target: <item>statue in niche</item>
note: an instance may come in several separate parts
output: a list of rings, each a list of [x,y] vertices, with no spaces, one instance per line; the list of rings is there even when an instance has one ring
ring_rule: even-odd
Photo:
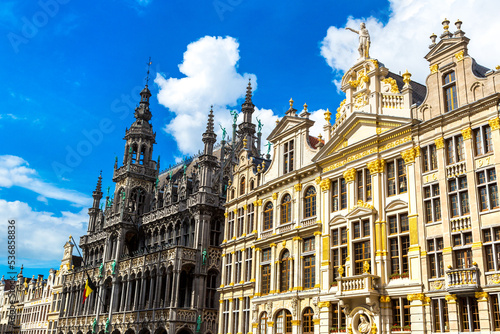
[[[369,33],[364,22],[360,23],[360,30],[358,31],[348,27],[344,29],[349,30],[359,35],[359,44],[358,51],[360,55],[360,59],[368,59],[369,57],[370,38]]]
[[[370,324],[367,319],[365,315],[360,315],[359,320],[358,329],[359,333],[364,334],[368,333],[370,329]]]

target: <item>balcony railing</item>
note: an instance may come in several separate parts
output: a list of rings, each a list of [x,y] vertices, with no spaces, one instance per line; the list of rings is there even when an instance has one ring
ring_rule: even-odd
[[[459,232],[459,231],[471,229],[471,217],[469,216],[464,216],[466,217],[461,217],[452,219],[450,220],[452,233],[453,232]]]
[[[465,173],[466,171],[466,165],[465,161],[462,161],[446,167],[446,171],[447,177],[454,177]]]
[[[475,266],[470,268],[452,269],[446,271],[447,279],[447,290],[450,292],[468,292],[477,290],[479,287],[479,275],[478,268]]]
[[[357,295],[365,293],[368,294],[375,291],[375,284],[379,277],[375,275],[367,274],[360,275],[348,277],[341,277],[337,278],[338,285],[337,296],[342,296]]]

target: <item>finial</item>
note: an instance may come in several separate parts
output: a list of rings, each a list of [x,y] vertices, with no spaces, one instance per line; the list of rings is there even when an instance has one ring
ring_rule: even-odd
[[[214,120],[213,109],[213,105],[212,105],[209,113],[207,125],[206,132],[209,133],[213,133],[214,131]]]
[[[406,68],[405,74],[404,72],[402,76],[403,78],[403,80],[405,84],[405,86],[408,86],[410,84],[411,78],[411,72],[410,74]]]
[[[146,86],[148,86],[149,79],[150,69],[150,65],[152,64],[151,59],[151,57],[149,57],[148,66],[146,81]]]
[[[455,23],[455,25],[457,29],[454,34],[456,38],[457,37],[463,37],[465,36],[465,32],[461,30],[462,21],[459,18]]]
[[[243,141],[243,145],[245,150],[247,147],[247,138],[244,138]]]
[[[432,33],[432,35],[430,37],[432,44],[436,44],[435,43],[437,36],[435,33]]]
[[[245,103],[251,104],[252,102],[252,93],[251,78],[249,78],[249,82],[248,82],[246,94]]]
[[[444,29],[446,32],[449,28],[449,24],[450,22],[449,20],[445,18],[442,23]]]
[[[462,21],[459,19],[457,19],[456,23],[455,21],[455,25],[457,29],[457,30],[461,30]]]
[[[307,108],[308,106],[306,102],[303,106],[304,107],[304,111],[307,111]]]
[[[276,120],[276,125],[278,125],[280,120],[279,119],[278,117]]]
[[[70,243],[72,239],[72,235],[69,235],[69,241]]]
[[[290,98],[289,103],[289,104],[292,109],[294,101],[292,100],[294,99]]]
[[[324,112],[325,119],[328,124],[330,124],[331,114],[331,113],[327,107],[327,109],[325,113]]]

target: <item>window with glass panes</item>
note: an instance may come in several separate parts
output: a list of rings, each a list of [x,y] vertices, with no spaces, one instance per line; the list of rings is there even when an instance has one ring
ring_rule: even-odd
[[[287,193],[283,198],[281,204],[281,215],[280,224],[286,224],[291,222],[291,196]]]
[[[468,215],[470,211],[467,186],[467,180],[465,175],[460,177],[448,180],[448,189],[450,208],[450,214],[452,218],[459,217],[459,216]]]
[[[408,275],[409,271],[408,256],[408,251],[410,243],[409,240],[409,229],[408,214],[405,213],[389,216],[387,218],[389,233],[389,246],[391,266],[391,278],[398,278],[402,275]]]
[[[347,227],[343,227],[335,228],[331,230],[332,254],[332,262],[334,273],[333,277],[334,281],[339,275],[338,270],[340,266],[344,266],[346,262],[347,254]]]
[[[355,275],[359,275],[363,274],[363,265],[366,260],[371,265],[370,246],[370,219],[363,219],[365,220],[356,221],[352,223],[353,229],[353,237],[354,259],[354,269]]]
[[[477,185],[479,196],[479,207],[482,212],[490,210],[497,209],[500,207],[499,203],[498,192],[495,167],[489,169],[483,170],[476,172],[477,180]]]
[[[444,298],[437,299],[432,299],[431,304],[432,310],[431,308],[433,322],[433,326],[432,331],[437,333],[438,332],[442,333],[445,332],[449,332],[450,328],[449,327],[448,308],[448,304]]]
[[[290,172],[294,170],[294,140],[290,140],[290,141],[284,144],[284,156],[283,164],[284,162],[283,168],[283,172],[284,174]]]
[[[346,317],[339,303],[332,303],[332,323],[331,332],[337,333],[338,332],[345,332],[346,330]]]
[[[469,297],[458,297],[459,311],[460,314],[459,319],[459,331],[464,332],[471,332],[480,330],[480,324],[478,308],[477,299],[473,296]]]
[[[361,200],[365,202],[371,201],[372,199],[372,192],[371,177],[370,173],[368,169],[364,169],[356,171],[357,201]]]
[[[314,327],[313,318],[314,314],[313,309],[309,307],[304,310],[303,316],[302,327],[302,333],[305,334],[314,334]]]
[[[223,325],[222,332],[225,333],[229,332],[229,300],[224,300],[223,317]]]
[[[393,323],[392,327],[392,331],[411,331],[410,303],[407,298],[403,297],[401,298],[397,297],[393,297],[391,300]]]
[[[236,251],[234,255],[235,255],[235,283],[241,283],[242,279],[242,274],[241,276],[242,270],[242,257],[243,253],[240,251]]]
[[[267,317],[267,313],[265,312],[261,315],[259,323],[259,334],[266,334],[267,332],[268,325],[267,322],[268,318]]]
[[[249,246],[246,250],[245,259],[245,281],[248,282],[251,280],[252,276],[252,267],[253,253],[253,249],[250,247]]]
[[[500,227],[489,227],[482,230],[483,234],[483,244],[484,252],[486,256],[486,265],[487,271],[500,271]]]
[[[460,134],[447,139],[446,139],[445,143],[446,151],[446,159],[448,165],[460,162],[465,160],[465,156],[463,136]]]
[[[440,184],[436,183],[431,185],[425,186],[423,187],[424,197],[424,206],[426,223],[429,223],[441,221],[441,209],[440,196],[439,185]]]
[[[271,256],[271,250],[269,247],[268,249],[264,249],[262,252],[261,275],[261,293],[264,295],[268,294],[270,290],[271,264],[270,266]]]
[[[311,186],[306,190],[304,200],[304,218],[308,218],[316,216],[316,189],[312,186]]]
[[[458,107],[457,98],[457,91],[455,77],[455,72],[453,71],[444,75],[443,82],[444,99],[445,105],[445,112],[448,112],[457,108]]]
[[[285,250],[282,255],[280,261],[280,292],[284,292],[289,290],[290,288],[291,270],[291,262],[290,253],[286,250]]]
[[[406,166],[403,159],[395,159],[391,161],[388,161],[386,165],[387,169],[387,183],[388,195],[390,196],[407,192],[407,187]]]
[[[315,284],[315,254],[310,253],[315,251],[315,243],[314,236],[310,238],[304,239],[304,245],[303,249],[304,253],[302,255],[303,259],[304,281],[304,289],[309,289],[314,288]]]
[[[229,253],[225,255],[226,261],[226,278],[225,285],[229,285],[232,281],[231,282],[232,276],[232,254]]]
[[[237,232],[236,237],[240,237],[243,235],[244,231],[244,219],[245,215],[243,207],[238,209],[237,226]]]
[[[242,177],[240,181],[240,195],[243,195],[245,193],[246,181],[245,177]]]
[[[438,169],[438,167],[436,151],[436,147],[435,144],[434,144],[421,148],[423,171],[426,172]]]
[[[474,144],[475,155],[478,156],[489,153],[493,151],[493,145],[491,133],[491,128],[489,125],[485,125],[473,130],[473,134]]]
[[[243,304],[243,333],[249,333],[250,327],[249,329],[251,319],[250,316],[250,298],[248,297],[244,297],[242,302]]]
[[[472,236],[472,232],[461,232],[452,234],[453,255],[454,255],[455,267],[459,269],[472,267],[473,260],[472,259],[472,252],[471,248],[473,241]]]
[[[291,334],[292,332],[292,317],[291,313],[287,310],[283,309],[277,313],[275,328],[276,330],[276,334]]]
[[[247,209],[248,209],[247,212],[247,234],[251,234],[253,232],[254,228],[254,205],[252,204],[248,204]]]
[[[427,240],[427,256],[429,268],[429,278],[435,278],[444,277],[443,249],[443,238],[436,238]]]
[[[500,331],[500,311],[499,298],[499,294],[497,293],[490,293],[489,296],[490,304],[493,316],[491,320],[492,320],[492,329],[495,331]]]
[[[235,215],[232,211],[228,213],[228,227],[227,229],[228,233],[227,237],[229,241],[230,240],[234,237],[234,223]]]
[[[239,319],[239,314],[240,310],[239,307],[240,302],[239,298],[234,298],[233,301],[233,324],[232,333],[238,333]]]
[[[273,205],[270,201],[265,204],[264,213],[264,219],[263,230],[267,230],[272,229],[273,225]]]
[[[344,178],[338,178],[340,179],[333,180],[331,184],[332,186],[332,210],[333,212],[345,209],[347,208],[347,186]]]

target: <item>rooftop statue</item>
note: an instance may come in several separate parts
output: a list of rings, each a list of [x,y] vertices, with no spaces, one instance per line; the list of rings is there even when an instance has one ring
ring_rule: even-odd
[[[367,31],[366,27],[364,22],[360,23],[360,30],[358,31],[348,27],[344,28],[358,34],[359,36],[359,45],[358,49],[360,56],[359,60],[360,59],[368,59],[369,57],[370,38],[368,30]]]

